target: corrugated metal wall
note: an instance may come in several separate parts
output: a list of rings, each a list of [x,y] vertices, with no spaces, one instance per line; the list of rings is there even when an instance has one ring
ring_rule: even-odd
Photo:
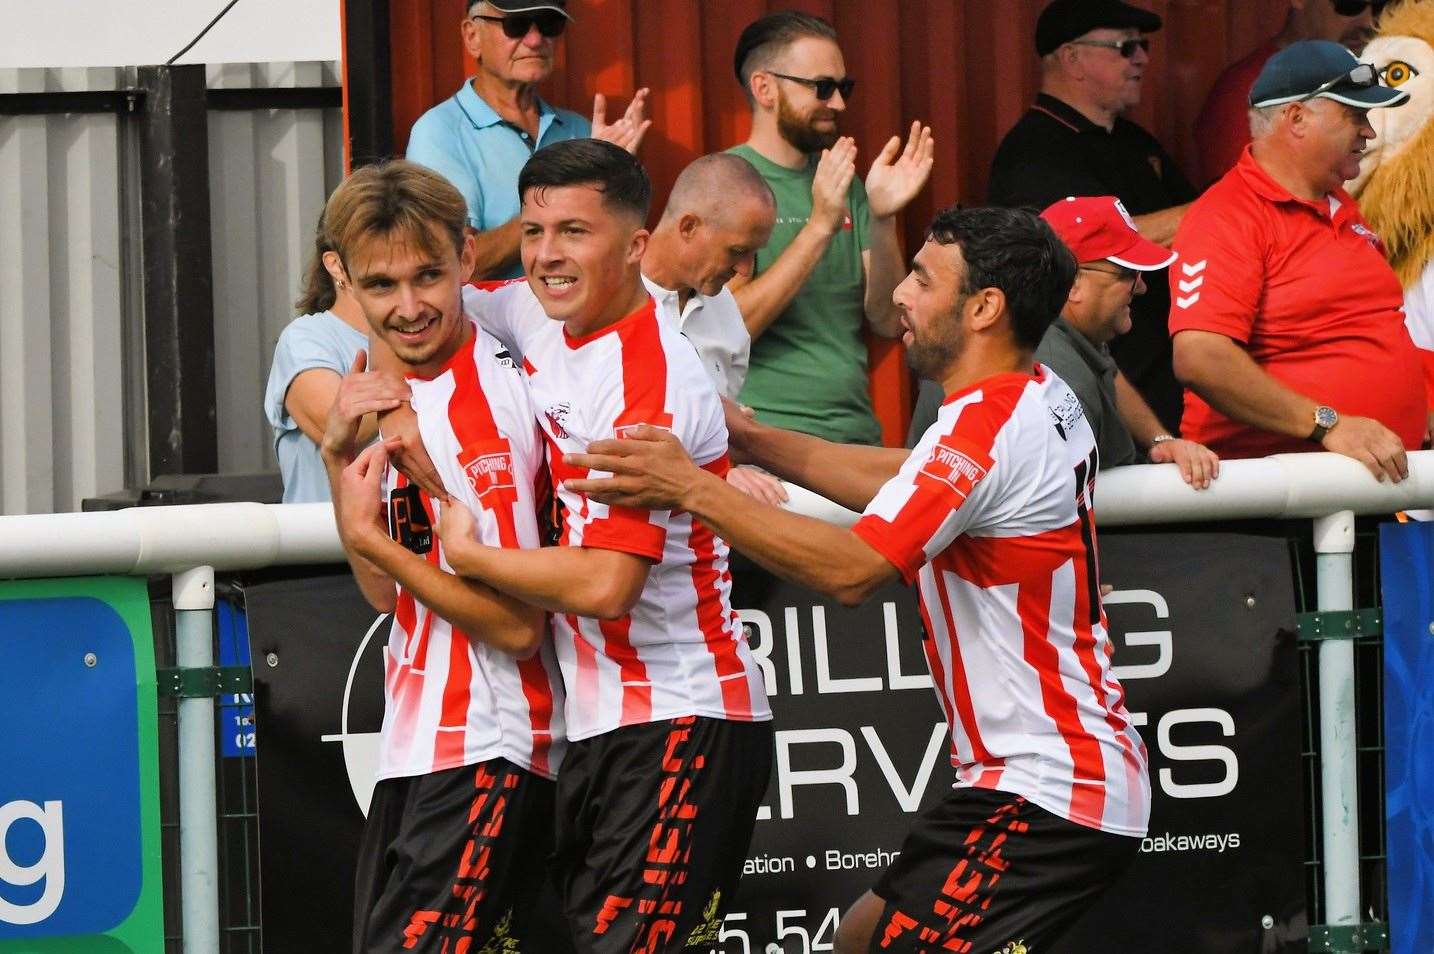
[[[678,171],[695,156],[741,142],[749,132],[749,112],[731,66],[736,40],[745,25],[772,9],[798,8],[830,19],[840,34],[849,72],[859,82],[843,127],[857,137],[863,170],[885,140],[919,118],[932,124],[938,146],[932,184],[905,215],[907,248],[912,251],[935,210],[957,201],[970,205],[984,200],[990,158],[1000,138],[1031,102],[1040,82],[1033,45],[1034,23],[1048,0],[775,0],[570,0],[575,21],[562,42],[560,68],[546,92],[557,103],[585,113],[598,90],[625,103],[634,88],[650,86],[654,125],[641,151],[661,202]],[[1224,67],[1255,48],[1281,25],[1290,0],[1133,0],[1165,17],[1165,29],[1154,35],[1143,103],[1132,114],[1193,169],[1193,119],[1213,80]],[[457,34],[466,0],[393,0],[390,4],[394,131],[400,152],[413,122],[426,108],[454,92],[474,65],[465,61]],[[873,395],[889,436],[901,435],[910,391],[897,346],[883,341],[874,348]]]
[[[110,115],[0,116],[0,514],[77,510],[81,499],[147,482],[136,148],[126,120]],[[287,319],[323,199],[343,174],[340,110],[300,110],[211,111],[209,121],[217,382],[222,471],[239,472],[273,468],[273,458],[259,403],[272,349]],[[335,64],[295,63],[211,67],[210,87],[337,86]],[[134,85],[128,70],[0,70],[0,93],[112,90]]]
[[[248,472],[276,468],[270,432],[259,407],[273,351],[281,330],[294,315],[292,306],[312,246],[314,227],[328,194],[342,178],[343,143],[341,110],[210,111],[209,138],[218,427],[221,472]],[[208,85],[212,88],[338,86],[336,64],[303,63],[211,66]]]

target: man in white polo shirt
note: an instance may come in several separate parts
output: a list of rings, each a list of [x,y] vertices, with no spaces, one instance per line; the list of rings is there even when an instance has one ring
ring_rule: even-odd
[[[675,182],[662,217],[650,236],[641,267],[643,281],[657,305],[659,317],[671,323],[692,343],[719,394],[735,401],[746,376],[752,340],[728,283],[735,275],[751,276],[757,251],[766,245],[774,224],[777,206],[771,188],[747,160],[727,152],[701,156],[686,167]],[[780,482],[756,467],[744,466],[730,469],[727,482],[767,503],[779,504],[787,499]]]

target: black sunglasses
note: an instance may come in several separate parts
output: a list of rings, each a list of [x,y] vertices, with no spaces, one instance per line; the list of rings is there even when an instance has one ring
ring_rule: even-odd
[[[1376,16],[1380,15],[1388,0],[1332,0],[1333,9],[1339,16],[1350,17],[1358,16],[1368,9]]]
[[[542,37],[553,38],[562,34],[568,24],[568,18],[555,11],[543,10],[534,12],[507,16],[473,15],[472,19],[500,23],[505,36],[511,39],[523,39],[535,24]]]
[[[812,88],[816,99],[823,101],[829,100],[835,92],[840,92],[844,100],[852,95],[855,84],[855,80],[849,77],[838,80],[829,78],[812,79],[768,71],[772,76],[801,84]]]
[[[1129,59],[1133,57],[1137,49],[1149,52],[1150,42],[1146,37],[1121,40],[1076,40],[1070,41],[1072,45],[1085,45],[1103,47],[1116,50],[1124,58]]]

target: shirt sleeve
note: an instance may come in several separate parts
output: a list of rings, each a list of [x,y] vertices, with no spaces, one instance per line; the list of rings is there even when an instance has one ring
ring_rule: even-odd
[[[476,172],[465,159],[460,145],[452,130],[444,128],[443,118],[431,110],[418,119],[412,127],[405,155],[406,159],[422,165],[443,176],[463,195],[468,211],[468,224],[476,229],[481,228],[483,205],[481,186]]]
[[[520,354],[525,354],[531,350],[531,337],[549,321],[526,279],[518,278],[504,281],[487,281],[471,283],[463,287],[463,304],[466,315],[504,345]]]
[[[1004,475],[995,456],[994,409],[986,402],[963,409],[954,426],[929,428],[897,474],[879,490],[852,531],[888,560],[908,584],[913,583],[923,565],[948,547],[963,532],[982,523],[998,494]]]
[[[1188,329],[1220,333],[1242,343],[1248,343],[1263,290],[1265,253],[1260,236],[1263,226],[1246,215],[1199,204],[1184,217],[1172,246],[1178,257],[1168,270],[1172,305],[1168,325],[1171,336]]]
[[[352,354],[345,361],[344,350],[335,341],[322,334],[312,320],[297,320],[290,323],[281,334],[274,353],[264,395],[264,412],[271,426],[280,430],[289,430],[297,426],[285,406],[287,392],[295,379],[303,372],[316,369],[330,370],[341,376],[347,373],[352,363]]]

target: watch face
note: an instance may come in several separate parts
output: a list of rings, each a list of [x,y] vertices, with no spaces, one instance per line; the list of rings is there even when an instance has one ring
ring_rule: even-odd
[[[1315,416],[1315,423],[1320,427],[1327,429],[1331,428],[1337,423],[1338,419],[1337,413],[1333,408],[1326,406],[1320,406],[1316,409]]]

